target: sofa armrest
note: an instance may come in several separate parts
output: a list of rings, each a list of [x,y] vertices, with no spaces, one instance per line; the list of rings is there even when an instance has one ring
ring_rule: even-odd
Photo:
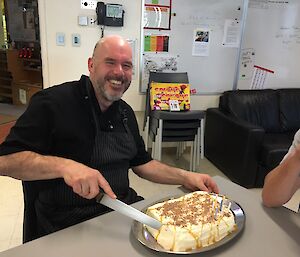
[[[246,187],[254,187],[258,168],[258,162],[261,146],[265,132],[263,128],[235,118],[222,112],[217,108],[208,108],[206,115],[205,138],[205,156],[234,182]]]

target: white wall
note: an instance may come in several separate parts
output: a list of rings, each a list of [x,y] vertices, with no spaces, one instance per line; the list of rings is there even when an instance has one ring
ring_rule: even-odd
[[[95,10],[89,10],[81,9],[80,4],[80,0],[47,0],[39,0],[39,13],[43,68],[44,87],[46,88],[66,81],[79,79],[82,73],[88,75],[87,62],[88,57],[92,54],[93,47],[100,37],[101,33],[99,26],[91,27],[85,27],[79,26],[77,20],[79,15],[95,15]],[[106,26],[105,35],[112,34],[119,34],[125,38],[137,40],[136,49],[136,61],[139,61],[140,46],[141,14],[141,0],[114,0],[109,3],[123,4],[125,12],[124,27],[116,28]],[[135,76],[129,89],[122,98],[129,103],[135,111],[140,111],[144,110],[145,96],[139,93],[139,76]],[[204,109],[218,105],[218,96],[192,96],[191,103],[192,109]],[[65,33],[66,38],[66,42],[65,46],[56,46],[56,32]],[[81,35],[81,47],[72,47],[71,38],[72,33],[76,33]]]

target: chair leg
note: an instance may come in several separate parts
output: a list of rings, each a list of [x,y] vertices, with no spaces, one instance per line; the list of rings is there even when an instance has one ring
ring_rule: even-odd
[[[176,159],[178,160],[180,156],[180,145],[181,144],[177,143],[176,152]]]
[[[196,134],[195,137],[193,144],[193,171],[196,171],[196,164],[198,151],[199,151],[197,142],[198,138],[198,137]]]
[[[198,166],[200,163],[200,152],[202,148],[201,144],[200,146],[201,129],[200,126],[197,130],[197,138],[196,145],[197,143],[196,148],[196,162]]]
[[[146,124],[144,130],[144,138],[146,152],[148,150],[149,134],[149,117],[148,115],[146,122]]]
[[[159,159],[159,155],[158,140],[158,134],[157,136],[156,134],[155,139],[152,144],[153,150],[153,154],[152,158],[156,160],[161,160]]]
[[[187,148],[188,143],[186,141],[182,144],[184,144],[184,150],[188,149]]]
[[[155,158],[155,141],[153,141],[152,144],[151,155],[154,160]]]
[[[200,145],[201,143],[201,159],[205,158],[204,157],[204,125],[205,127],[204,123],[204,119],[201,119],[201,129],[200,133],[201,139]]]
[[[159,158],[156,158],[160,161],[161,160],[162,144],[162,138],[163,124],[163,120],[160,119],[159,121],[159,125],[157,135],[158,136],[157,139],[158,153],[157,157]]]
[[[190,165],[189,170],[192,171],[193,171],[193,155],[194,149],[193,151],[194,147],[193,143],[191,144],[190,155]]]
[[[177,143],[178,155],[178,160],[179,158],[180,157],[181,157],[184,151],[185,145],[184,147],[184,142],[179,142]]]

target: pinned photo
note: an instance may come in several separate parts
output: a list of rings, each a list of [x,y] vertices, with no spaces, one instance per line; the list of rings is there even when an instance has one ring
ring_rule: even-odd
[[[209,42],[209,31],[196,31],[195,40],[195,42]]]

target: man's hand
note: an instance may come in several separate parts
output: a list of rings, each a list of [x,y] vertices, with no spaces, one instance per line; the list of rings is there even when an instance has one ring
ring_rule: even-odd
[[[205,174],[201,174],[193,172],[186,172],[185,177],[185,181],[183,185],[184,186],[188,189],[193,190],[191,191],[199,190],[199,189],[203,191],[210,192],[219,193],[219,190],[217,185],[214,181],[209,175]]]
[[[148,162],[148,163],[134,167],[133,166],[133,171],[139,176],[143,178],[157,183],[178,185],[182,185],[189,189],[193,191],[198,190],[203,190],[203,191],[219,193],[219,189],[218,189],[217,185],[209,175],[187,171],[180,168],[172,167],[168,165],[162,163],[156,160],[152,160]]]
[[[73,188],[74,193],[76,193],[82,197],[89,199],[95,198],[98,194],[101,187],[107,195],[108,194],[111,198],[116,198],[116,196],[112,190],[109,184],[99,171],[88,167],[82,164],[75,162],[71,161],[69,165],[64,168],[63,177],[66,184]]]

